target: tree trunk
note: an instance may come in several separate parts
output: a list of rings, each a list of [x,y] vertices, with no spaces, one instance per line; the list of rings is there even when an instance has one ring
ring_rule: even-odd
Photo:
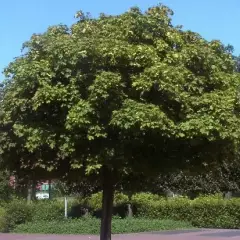
[[[133,217],[133,213],[132,206],[131,204],[127,204],[127,215],[129,218]]]
[[[111,233],[112,215],[113,207],[114,189],[113,176],[111,170],[109,170],[105,165],[103,168],[103,174],[102,178],[103,182],[103,190],[102,209],[101,229],[100,238],[100,240],[111,240]]]
[[[53,199],[52,198],[52,181],[50,180],[48,181],[49,187],[49,200]]]
[[[32,200],[35,201],[36,199],[36,184],[37,186],[36,180],[33,180],[32,183]]]
[[[32,181],[29,181],[27,189],[27,204],[30,204],[32,199]]]

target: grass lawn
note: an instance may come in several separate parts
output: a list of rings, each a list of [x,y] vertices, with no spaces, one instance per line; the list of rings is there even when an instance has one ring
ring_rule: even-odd
[[[100,220],[93,218],[83,218],[81,219],[77,219],[60,221],[42,222],[30,222],[25,224],[19,225],[12,231],[15,233],[30,233],[53,234],[99,234],[100,224]],[[193,227],[190,223],[178,221],[168,220],[156,220],[150,219],[132,218],[122,219],[114,218],[112,224],[112,234],[125,233],[133,233],[154,231],[169,230],[191,229]]]

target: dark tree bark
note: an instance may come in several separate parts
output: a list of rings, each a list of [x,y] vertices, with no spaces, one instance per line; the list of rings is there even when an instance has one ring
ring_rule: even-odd
[[[29,181],[27,188],[27,204],[30,204],[32,200],[32,181]]]
[[[32,183],[32,200],[35,201],[36,199],[36,188],[37,184],[36,180],[33,180]]]
[[[111,240],[111,233],[112,215],[113,207],[114,191],[114,187],[113,174],[111,170],[109,170],[105,165],[102,170],[103,190],[102,209],[101,229],[100,234],[100,240]]]
[[[133,213],[132,206],[131,204],[127,204],[127,217],[133,217]]]
[[[48,182],[49,186],[49,200],[53,199],[52,198],[52,183],[51,178]]]

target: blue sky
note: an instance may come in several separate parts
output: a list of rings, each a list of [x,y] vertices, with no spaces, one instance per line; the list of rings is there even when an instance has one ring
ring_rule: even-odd
[[[127,10],[132,6],[138,6],[143,10],[160,2],[155,0],[121,0],[119,1],[107,0],[41,0],[1,0],[0,11],[0,73],[8,63],[21,54],[20,50],[23,43],[30,38],[33,33],[40,33],[46,30],[48,26],[61,23],[69,25],[76,21],[73,17],[75,13],[79,10],[90,13],[95,16],[102,12],[109,14],[118,14]],[[162,0],[161,2],[174,10],[175,14],[172,21],[176,25],[183,25],[185,30],[186,28],[199,33],[208,40],[217,39],[221,40],[224,44],[230,44],[234,46],[236,55],[240,55],[240,33],[239,29],[240,17],[240,0]],[[0,74],[0,79],[3,79],[3,75]]]

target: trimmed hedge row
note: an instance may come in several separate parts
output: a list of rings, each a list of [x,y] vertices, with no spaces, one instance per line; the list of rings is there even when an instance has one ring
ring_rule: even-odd
[[[204,196],[191,200],[185,197],[169,198],[165,198],[149,193],[139,193],[132,196],[130,201],[127,195],[121,193],[117,193],[114,200],[114,204],[117,210],[124,208],[117,208],[117,206],[125,206],[131,202],[133,209],[134,217],[148,219],[164,220],[169,219],[178,221],[189,222],[195,227],[214,228],[230,228],[235,229],[240,228],[240,199],[235,198],[228,200],[223,199],[220,195],[210,196]],[[16,199],[0,208],[0,231],[5,232],[13,230],[17,225],[29,222],[35,223],[40,222],[62,221],[64,218],[64,202],[61,200],[54,200],[52,201],[46,200],[34,202],[28,206],[24,200]],[[90,213],[94,216],[101,216],[96,214],[101,205],[102,193],[97,193],[86,199],[70,200],[68,205],[69,209],[75,209],[75,212],[82,208],[72,207],[78,205],[90,209]],[[123,216],[115,210],[115,215]]]
[[[172,219],[177,220],[188,221],[192,223],[195,227],[212,228],[223,228],[240,229],[240,199],[235,198],[228,200],[223,199],[220,195],[210,196],[205,196],[197,198],[193,200],[183,197],[165,199],[155,195],[143,193],[144,194],[137,194],[132,197],[132,202],[137,208],[137,216],[141,217],[157,219]]]
[[[36,201],[29,205],[27,205],[25,199],[15,199],[10,202],[6,204],[5,203],[1,209],[0,207],[0,232],[8,232],[13,230],[16,226],[20,224],[24,224],[28,222],[43,222],[60,221],[64,219],[64,211],[65,213],[64,204],[64,199],[52,200],[42,200]],[[72,208],[75,206],[82,206],[91,210],[90,214],[91,214],[96,216],[102,214],[97,211],[101,208],[101,203],[102,193],[97,193],[86,199],[68,199],[68,212],[72,213],[71,209],[78,210],[81,208]],[[114,205],[117,206],[129,201],[128,197],[121,193],[116,193],[114,200]],[[78,215],[76,212],[72,215]]]
[[[90,197],[85,200],[84,202],[90,207],[95,210],[100,209],[101,209],[102,197],[102,192],[100,192],[95,194],[94,194]],[[118,193],[117,191],[114,196],[114,206],[116,206],[129,203],[129,197],[126,195],[122,193]]]

